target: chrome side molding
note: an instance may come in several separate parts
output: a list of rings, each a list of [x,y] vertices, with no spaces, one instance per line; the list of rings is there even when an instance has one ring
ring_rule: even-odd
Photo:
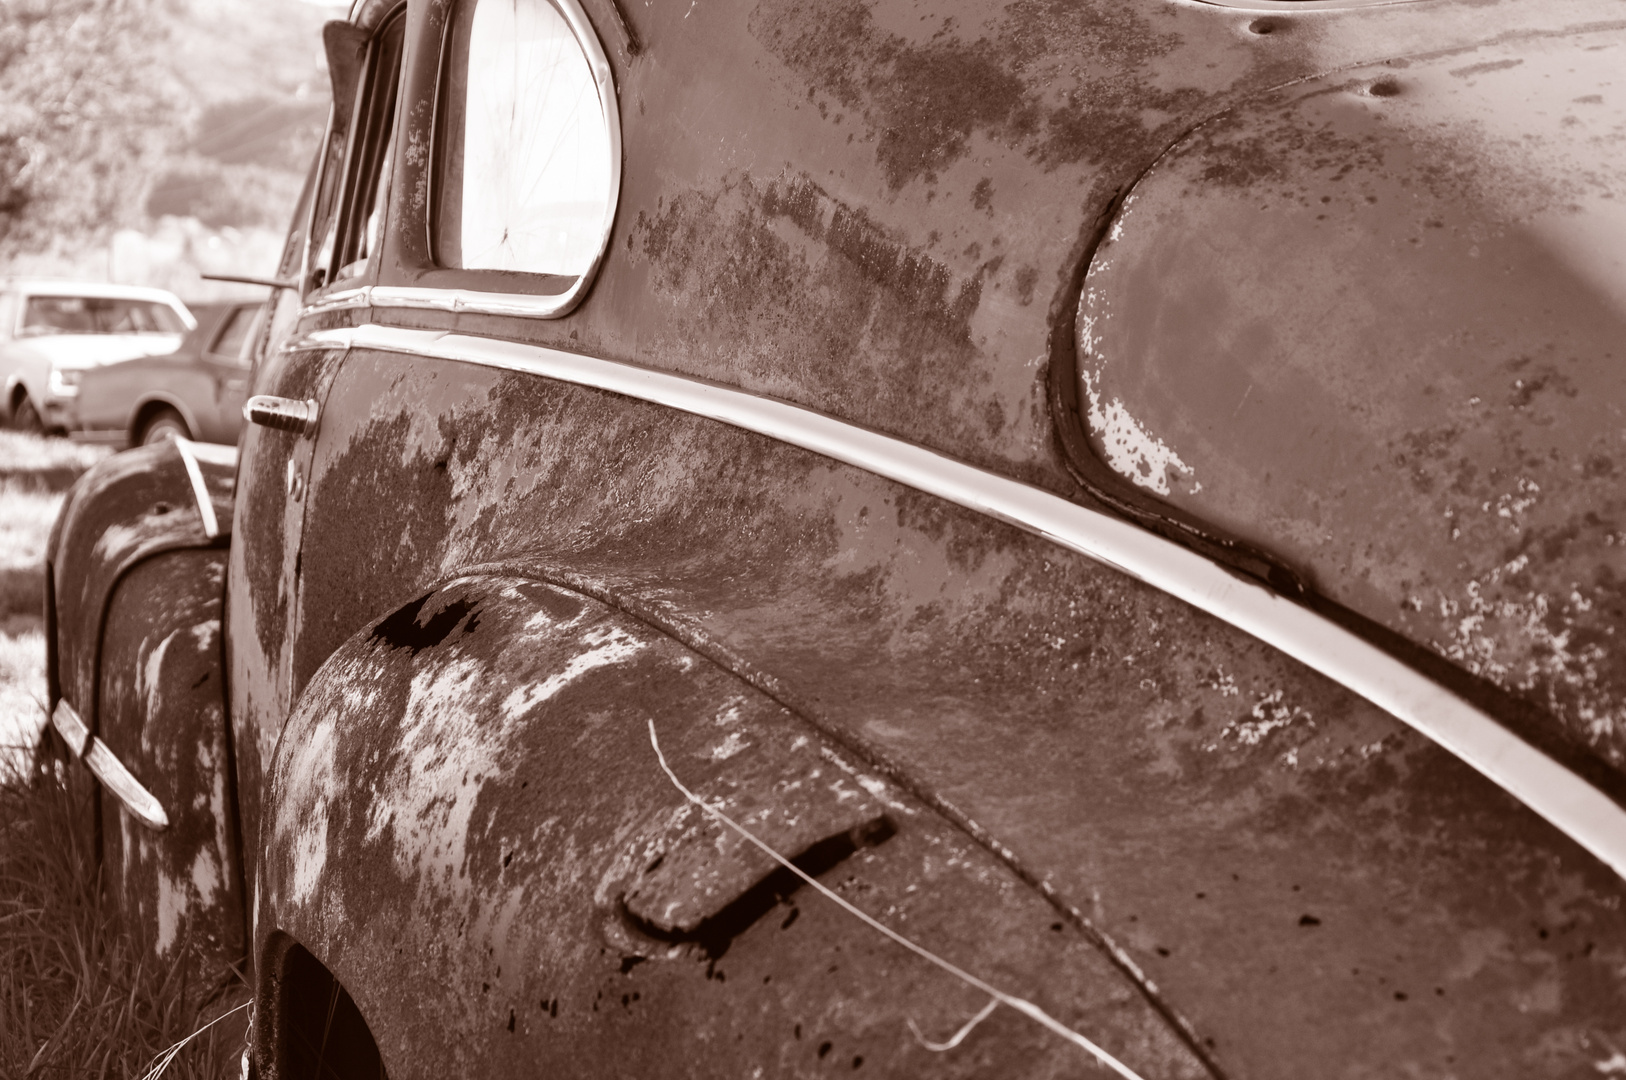
[[[93,736],[79,715],[66,700],[59,700],[51,716],[51,723],[66,742],[76,757],[80,758],[91,772],[141,824],[155,831],[165,830],[170,823],[162,807],[153,795],[142,786],[99,737]]]
[[[1085,507],[1044,490],[965,463],[920,446],[784,402],[674,374],[538,346],[457,334],[370,325],[311,333],[294,348],[362,348],[483,365],[591,387],[702,416],[806,449],[1016,526],[1144,582],[1247,633],[1339,683],[1425,735],[1497,784],[1626,879],[1626,808],[1468,702],[1339,624],[1175,543],[1131,523]]]

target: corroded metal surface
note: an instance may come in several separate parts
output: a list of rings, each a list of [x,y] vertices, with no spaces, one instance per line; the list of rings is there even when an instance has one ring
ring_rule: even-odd
[[[937,804],[1052,895],[1068,925],[1093,925],[1120,945],[1240,1075],[1294,1076],[1338,1058],[1354,1069],[1398,1061],[1495,1077],[1582,1061],[1600,1038],[1618,1038],[1626,925],[1618,879],[1477,776],[1394,721],[1268,649],[1139,584],[1014,529],[764,438],[614,396],[453,363],[353,352],[332,391],[367,408],[328,411],[314,465],[293,676],[298,686],[375,612],[391,610],[469,565],[498,560],[587,589],[661,625],[870,757]],[[1552,1008],[1531,1010],[1535,985]]]
[[[274,352],[255,391],[321,403],[321,429],[296,454],[276,432],[246,446],[230,587],[234,720],[256,793],[261,763],[297,702],[278,752],[257,941],[301,940],[353,993],[394,1072],[530,1074],[541,1062],[605,1061],[607,1071],[766,1074],[882,1065],[893,1072],[1078,1072],[1053,1046],[1002,1009],[952,1052],[924,1057],[905,1020],[941,1040],[983,1005],[900,963],[864,926],[802,898],[728,936],[726,953],[695,939],[753,872],[680,810],[642,736],[654,716],[671,759],[703,794],[775,792],[826,747],[910,810],[894,836],[853,851],[830,876],[1092,1031],[1096,1016],[1126,1054],[1176,1072],[1196,1067],[1180,1048],[1181,1016],[1225,1073],[1264,1077],[1590,1072],[1626,1041],[1626,915],[1618,879],[1447,755],[1314,674],[1172,600],[1031,535],[757,435],[609,395],[447,361],[363,353]],[[642,49],[611,49],[626,157],[620,211],[599,281],[572,316],[551,322],[458,312],[455,305],[374,308],[356,286],[414,289],[431,267],[425,241],[437,40],[446,4],[410,9],[410,53],[381,259],[314,306],[295,334],[363,322],[516,339],[702,376],[825,411],[1069,496],[1077,492],[1047,398],[1046,367],[1070,346],[1085,259],[1113,202],[1193,128],[1293,81],[1388,58],[1516,40],[1613,17],[1596,1],[1453,3],[1260,15],[1210,5],[733,3],[728,0],[622,8]],[[640,890],[662,848],[683,872],[655,887],[662,900],[635,921],[605,902]],[[735,730],[754,750],[715,756]],[[594,23],[614,25],[607,5],[591,0]],[[737,728],[714,721],[741,698]]]
[[[1206,1073],[1127,978],[1033,892],[962,833],[755,689],[647,625],[574,591],[524,579],[470,577],[418,598],[350,640],[308,687],[282,739],[267,810],[259,932],[266,941],[273,926],[313,949],[351,990],[378,1039],[390,1075],[526,1075],[556,1067],[648,1076],[817,1075],[833,1068],[865,1075],[1091,1076],[1089,1056],[1007,1009],[993,1015],[956,1054],[933,1054],[908,1027],[941,1041],[977,1012],[987,999],[867,928],[827,901],[758,863],[758,888],[692,931],[663,930],[630,916],[626,899],[649,881],[650,868],[708,834],[704,818],[663,776],[647,733],[653,721],[666,757],[690,788],[792,855],[807,819],[886,814],[896,834],[826,859],[821,878],[850,901],[1010,993],[1036,1002],[1149,1077],[1199,1077]],[[391,993],[402,985],[441,992]]]
[[[1131,194],[1096,256],[1086,283],[1079,327],[1087,417],[1103,458],[1145,490],[1288,558],[1327,595],[1521,696],[1619,768],[1626,766],[1626,670],[1617,636],[1626,615],[1626,507],[1616,466],[1626,449],[1626,382],[1620,375],[1626,296],[1620,252],[1626,240],[1626,209],[1617,180],[1626,158],[1619,118],[1626,102],[1610,82],[1626,57],[1619,29],[1461,49],[1412,63],[1351,70],[1293,87],[1207,125],[1169,154]]]
[[[226,654],[230,673],[230,715],[237,766],[240,809],[245,837],[257,837],[264,762],[269,762],[289,706],[287,639],[305,503],[304,493],[312,442],[301,434],[248,424],[242,435],[239,469],[243,492],[234,526],[237,535],[251,537],[250,542],[232,544],[229,563]],[[256,369],[252,392],[320,403],[340,355],[327,352],[285,352],[277,341]],[[255,862],[246,859],[247,888],[252,893]]]
[[[57,693],[73,702],[93,731],[97,730],[95,694],[102,623],[110,596],[120,577],[140,561],[166,551],[211,546],[226,539],[206,536],[191,479],[174,446],[162,444],[121,453],[99,463],[77,481],[65,500],[48,544],[50,574],[55,586],[56,667],[52,675]],[[209,461],[199,461],[199,469],[218,521],[229,535],[235,478],[231,468]]]
[[[104,873],[107,887],[138,945],[164,970],[174,965],[185,972],[195,996],[235,977],[229,967],[245,955],[245,924],[221,654],[220,621],[226,553],[216,550],[174,551],[145,561],[123,577],[112,599],[107,618],[100,690],[100,736],[164,806],[171,822],[162,834],[143,828],[109,793],[103,792]]]

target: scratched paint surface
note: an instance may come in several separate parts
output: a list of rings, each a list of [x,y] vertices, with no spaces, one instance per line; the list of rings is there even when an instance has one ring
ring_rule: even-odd
[[[165,554],[140,564],[122,579],[108,615],[100,704],[100,737],[164,808],[171,826],[160,834],[137,823],[112,795],[101,794],[107,885],[133,936],[152,962],[184,972],[198,1000],[236,976],[228,968],[245,956],[245,927],[229,770],[219,616],[225,572],[224,551],[195,550]]]
[[[282,529],[232,585],[284,604],[260,662],[310,697],[283,747],[292,786],[274,842],[277,890],[263,895],[261,934],[282,923],[336,966],[397,1071],[422,1060],[426,1071],[530,1072],[505,1045],[572,1016],[569,1038],[598,1047],[652,997],[647,975],[699,988],[645,1023],[688,1022],[614,1043],[611,1061],[709,1031],[729,1063],[790,1073],[807,1057],[847,1070],[840,1032],[874,1034],[861,1017],[828,1012],[830,1036],[746,1021],[784,969],[729,970],[736,957],[826,969],[782,935],[815,927],[819,948],[866,949],[847,922],[761,920],[734,941],[715,980],[628,960],[624,939],[608,944],[579,882],[539,895],[603,848],[646,799],[669,797],[617,707],[646,698],[628,673],[672,672],[634,626],[652,624],[771,696],[878,772],[882,766],[1051,893],[1068,935],[1088,921],[1112,939],[1236,1076],[1587,1074],[1625,1039],[1626,935],[1619,882],[1446,755],[1298,666],[1146,589],[995,523],[767,441],[607,397],[469,367],[366,354],[347,359],[317,436],[305,541]],[[322,314],[306,330],[363,319],[543,343],[713,378],[811,406],[1062,492],[1076,491],[1056,447],[1043,385],[1052,327],[1071,306],[1099,214],[1184,130],[1275,85],[1351,65],[1604,17],[1604,3],[1436,3],[1268,16],[1198,4],[800,5],[687,0],[623,7],[646,49],[635,59],[607,32],[627,148],[621,208],[603,274],[578,312],[556,322],[383,309]],[[638,616],[505,682],[508,643],[465,611],[435,647],[365,651],[356,633],[489,561],[592,594]],[[422,283],[434,54],[420,49],[403,101],[405,136],[378,284]],[[607,717],[617,753],[571,744],[570,816],[539,819],[537,784],[492,750],[553,745],[558,727],[515,729],[508,701],[525,716]],[[763,744],[710,726],[729,697],[696,669],[667,696],[704,698],[686,717],[712,735],[678,760],[723,770]],[[935,1069],[996,1072],[999,1048],[1024,1034],[985,1026]],[[918,1073],[898,1012],[855,1058]],[[373,800],[364,761],[399,780],[421,767],[437,793]],[[907,830],[842,865],[922,867]],[[987,920],[1020,968],[1034,939],[1015,918]],[[456,752],[402,756],[442,716]],[[945,999],[927,1033],[940,1038],[982,1003]],[[566,994],[533,984],[537,956],[576,974]],[[270,467],[252,477],[268,525],[283,515]],[[445,4],[421,4],[412,26],[432,36]],[[1089,1003],[1092,981],[1071,978],[1057,1000]],[[906,981],[899,1010],[944,993]],[[265,740],[283,715],[268,705],[254,722]],[[534,873],[497,867],[566,852]],[[1183,469],[1200,467],[1176,440],[1164,441]],[[949,941],[976,942],[964,923],[945,922]],[[410,802],[424,816],[403,822],[387,812]],[[1148,441],[1166,435],[1127,410]]]
[[[467,365],[360,352],[347,359],[332,395],[367,407],[330,413],[316,447],[294,672],[300,686],[358,629],[468,567],[495,561],[607,596],[773,691],[774,697],[966,816],[985,837],[1121,945],[1231,1069],[1248,1075],[1293,1077],[1344,1060],[1348,1076],[1395,1061],[1492,1077],[1567,1068],[1620,1030],[1626,924],[1619,881],[1487,783],[1394,721],[1271,651],[1149,589],[1000,524],[760,437],[616,397]],[[368,896],[383,897],[449,865],[429,856]],[[438,685],[449,704],[484,685],[469,666]],[[627,645],[604,636],[581,654],[611,656]],[[406,693],[398,689],[365,679],[355,694]],[[1552,1009],[1529,1009],[1534,985]],[[599,836],[586,820],[572,835]]]
[[[105,459],[75,483],[54,526],[48,549],[53,575],[58,636],[57,676],[62,695],[83,712],[90,708],[96,675],[96,645],[106,600],[119,575],[134,560],[165,549],[210,546],[201,525],[189,479],[173,446],[143,447]],[[213,465],[203,467],[212,494],[230,485],[230,473]],[[229,504],[221,502],[218,507],[229,516]]]
[[[270,761],[289,706],[289,652],[286,648],[304,508],[303,493],[289,490],[290,470],[303,481],[311,449],[309,441],[287,432],[246,424],[242,437],[239,468],[243,497],[235,508],[234,541],[230,550],[227,652],[230,674],[230,712],[239,780],[238,789],[244,837],[257,837],[264,766]],[[256,368],[252,392],[320,402],[340,356],[330,353],[287,353],[277,350]],[[253,891],[254,859],[245,864],[248,893]]]
[[[1626,622],[1626,502],[1619,473],[1626,459],[1626,262],[1626,192],[1618,181],[1626,162],[1625,41],[1613,30],[1457,51],[1423,62],[1352,71],[1306,84],[1202,129],[1155,169],[1131,197],[1092,264],[1080,313],[1081,371],[1093,434],[1104,457],[1134,482],[1304,568],[1324,593],[1522,696],[1612,763],[1626,768],[1626,673],[1619,635]],[[1137,441],[1118,429],[1118,416],[1140,426]]]
[[[276,926],[316,951],[356,995],[392,1075],[524,1075],[573,1062],[624,1075],[821,1075],[828,1070],[906,1076],[1095,1075],[1086,1055],[1006,1009],[987,1021],[961,1053],[936,1057],[909,1034],[908,1021],[941,1040],[982,1007],[982,995],[860,925],[819,896],[785,887],[748,912],[728,907],[693,933],[663,933],[630,915],[626,899],[661,865],[725,843],[660,772],[647,732],[654,721],[668,759],[688,784],[770,843],[795,854],[806,817],[840,818],[843,806],[889,814],[897,833],[838,862],[823,875],[829,886],[898,929],[1061,1017],[1148,1076],[1199,1077],[1204,1071],[1123,975],[986,851],[760,693],[654,629],[577,592],[522,579],[471,577],[416,600],[346,643],[309,685],[283,739],[268,809],[261,934]],[[764,859],[733,887],[740,893],[774,868]],[[401,985],[444,988],[446,994],[388,994]]]

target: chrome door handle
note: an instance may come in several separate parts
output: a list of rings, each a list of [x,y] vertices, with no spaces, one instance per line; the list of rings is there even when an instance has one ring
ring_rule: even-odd
[[[252,423],[311,437],[316,431],[319,413],[317,403],[313,400],[298,400],[266,395],[258,395],[248,398],[242,410],[246,420]]]

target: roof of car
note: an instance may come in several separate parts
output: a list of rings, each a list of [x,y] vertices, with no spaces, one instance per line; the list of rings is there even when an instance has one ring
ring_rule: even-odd
[[[102,297],[136,299],[172,303],[184,307],[176,295],[166,290],[141,286],[60,280],[36,279],[0,279],[0,289],[36,295]]]

